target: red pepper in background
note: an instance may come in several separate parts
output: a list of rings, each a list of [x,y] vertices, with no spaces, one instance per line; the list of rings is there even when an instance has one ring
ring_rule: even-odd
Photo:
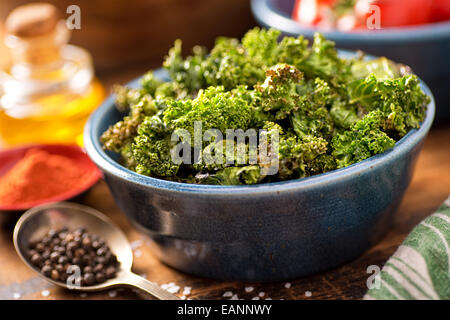
[[[450,0],[433,0],[432,16],[432,20],[433,22],[440,21],[450,20]]]
[[[323,29],[331,29],[335,28],[341,31],[349,31],[367,28],[368,19],[373,22],[374,13],[372,5],[376,5],[379,9],[379,24],[380,28],[385,28],[407,26],[424,24],[437,21],[450,20],[450,0],[357,0],[354,6],[343,12],[338,13],[333,10],[340,4],[346,5],[345,2],[340,2],[340,0],[297,0],[292,15],[293,19],[304,25],[317,27]]]
[[[380,15],[381,19],[380,24],[381,28],[413,25],[424,24],[430,22],[432,12],[433,0],[358,0],[355,6],[355,13],[357,18],[364,23],[373,13],[370,5],[377,5],[380,9]]]
[[[331,8],[337,0],[297,0],[295,4],[292,17],[295,20],[303,24],[313,26],[319,26],[324,29],[331,29],[333,26],[333,19],[332,15]]]

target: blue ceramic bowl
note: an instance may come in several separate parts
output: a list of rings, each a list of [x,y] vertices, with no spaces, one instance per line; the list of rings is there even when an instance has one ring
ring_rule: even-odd
[[[98,138],[110,125],[122,119],[123,115],[116,110],[113,97],[109,97],[91,116],[85,128],[85,143],[88,154],[101,170],[116,202],[134,224],[151,238],[155,254],[165,263],[183,271],[200,276],[225,280],[274,281],[294,278],[330,268],[355,258],[380,239],[388,229],[394,214],[410,181],[415,163],[425,137],[433,121],[435,109],[434,100],[428,106],[426,118],[419,130],[412,130],[389,151],[345,168],[311,177],[289,181],[248,186],[224,186],[185,184],[158,179],[141,175],[127,169],[117,162],[117,155],[103,150]],[[167,75],[161,69],[155,73],[160,79],[167,79]],[[424,90],[431,96],[430,89],[423,83]],[[129,85],[135,88],[138,84],[137,79]]]
[[[335,31],[323,32],[326,38],[336,42],[337,47],[363,51],[378,56],[383,56],[410,66],[431,88],[435,96],[437,105],[436,120],[450,120],[450,21],[443,22],[411,27],[393,28],[375,31],[346,33]],[[296,36],[301,35],[311,39],[316,29],[302,26],[290,18],[296,0],[252,0],[251,5],[253,13],[257,21],[264,27],[270,27],[280,30],[286,35]]]

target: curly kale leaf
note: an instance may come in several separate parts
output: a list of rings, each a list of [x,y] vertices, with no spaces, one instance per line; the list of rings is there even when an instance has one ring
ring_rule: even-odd
[[[173,162],[171,158],[171,150],[175,144],[170,139],[170,134],[167,128],[159,117],[154,116],[152,117],[146,117],[140,126],[138,131],[138,135],[134,138],[131,149],[135,163],[135,169],[139,174],[164,177],[174,177],[177,173],[180,165]]]
[[[260,166],[255,165],[250,166],[236,167],[228,167],[221,170],[214,174],[197,174],[197,182],[204,184],[227,185],[232,185],[253,184],[260,183],[265,177],[261,172]]]
[[[242,40],[242,44],[246,51],[248,55],[253,59],[259,60],[263,64],[267,66],[271,66],[277,64],[280,60],[277,56],[279,50],[278,39],[280,36],[281,32],[277,30],[273,29],[267,29],[267,30],[256,27],[245,34]]]
[[[347,60],[339,58],[333,42],[327,40],[320,34],[316,33],[312,47],[308,49],[308,41],[301,36],[297,38],[285,37],[279,42],[280,32],[273,29],[268,30],[255,28],[246,33],[241,42],[237,39],[221,37],[217,39],[214,47],[208,56],[204,48],[196,47],[193,55],[183,59],[181,52],[181,41],[177,40],[165,60],[164,66],[168,71],[172,80],[187,90],[189,94],[208,86],[224,86],[227,91],[241,85],[252,87],[265,79],[265,70],[277,64],[284,63],[295,66],[309,78],[321,77],[336,87],[345,82],[350,74],[350,64]]]
[[[336,160],[338,169],[339,168],[345,167],[363,160],[377,154],[382,153],[394,146],[395,141],[384,132],[381,129],[384,119],[382,111],[376,110],[372,111],[363,118],[352,125],[350,129],[333,137],[332,142],[332,154]]]
[[[333,159],[327,155],[328,147],[328,142],[324,139],[320,137],[308,135],[301,138],[295,136],[288,135],[280,137],[279,148],[279,168],[278,177],[282,179],[288,179],[304,177],[334,169],[335,165]]]
[[[208,86],[224,86],[227,91],[242,85],[252,87],[258,83],[264,81],[266,70],[279,63],[285,63],[300,66],[310,54],[308,47],[308,41],[301,37],[296,38],[286,37],[279,42],[280,32],[273,29],[266,30],[255,28],[246,33],[241,42],[237,39],[222,37],[218,38],[210,54],[206,56],[204,48],[196,48],[193,55],[183,59],[181,53],[181,41],[177,40],[166,59],[163,66],[168,70],[172,80],[191,93]]]
[[[166,82],[157,87],[154,93],[154,97],[159,100],[170,99],[174,99],[178,100],[186,98],[186,97],[190,97],[190,95],[187,89],[183,86],[176,82]]]
[[[310,54],[310,51],[308,47],[308,41],[302,35],[297,38],[284,36],[280,41],[278,41],[281,35],[280,31],[273,29],[267,29],[267,30],[256,27],[246,33],[242,40],[242,44],[248,54],[253,60],[257,60],[267,68],[282,63],[296,66],[300,66]]]
[[[217,129],[225,134],[227,129],[240,129],[245,130],[248,128],[252,118],[251,109],[247,101],[240,95],[240,90],[234,91],[225,91],[224,87],[210,87],[205,90],[201,90],[196,98],[192,100],[188,99],[176,101],[169,101],[167,109],[163,112],[163,118],[166,125],[174,129],[187,129],[192,135],[194,132],[194,122],[201,121],[203,131],[210,129]]]
[[[407,75],[400,78],[392,79],[378,79],[372,74],[364,79],[352,81],[348,86],[350,102],[358,104],[368,111],[377,110],[381,111],[385,120],[382,123],[383,130],[397,136],[402,137],[412,128],[418,128],[425,117],[425,111],[430,99],[421,89],[419,79],[414,75]]]
[[[124,86],[118,85],[113,86],[113,91],[116,97],[115,102],[116,109],[121,112],[125,112],[129,111],[131,106],[137,104],[146,94],[145,90],[141,89],[134,89],[128,88]]]
[[[206,49],[198,46],[194,47],[193,51],[193,55],[183,59],[182,54],[182,41],[178,39],[175,42],[173,48],[169,50],[169,53],[163,64],[164,67],[168,72],[172,80],[177,83],[183,88],[190,92],[196,91],[205,86],[205,81],[203,73],[201,71],[201,66],[206,57]]]
[[[295,133],[300,137],[307,135],[313,135],[323,137],[327,139],[332,136],[334,129],[334,125],[333,120],[327,108],[331,101],[333,96],[331,92],[331,89],[327,82],[317,77],[314,81],[310,81],[310,85],[304,86],[302,90],[306,91],[297,100],[298,108],[290,118]]]
[[[125,116],[124,119],[109,127],[102,135],[100,139],[106,150],[117,152],[122,152],[121,149],[125,147],[133,138],[137,133],[138,128],[143,119],[147,116],[155,115],[158,111],[157,103],[148,95],[144,95],[137,103],[131,105],[129,115]]]
[[[287,118],[289,114],[298,109],[298,104],[299,96],[297,93],[297,86],[302,79],[302,74],[296,67],[285,64],[280,64],[266,71],[266,78],[263,84],[255,86],[255,89],[258,94],[254,102],[256,109],[270,114],[275,119],[279,120]]]
[[[299,68],[303,65],[305,61],[310,55],[310,50],[308,47],[308,40],[302,36],[296,38],[292,37],[284,37],[280,42],[276,51],[274,58],[275,62],[271,64],[280,63],[284,63],[295,66]]]
[[[338,52],[335,48],[335,43],[326,39],[321,33],[316,33],[314,36],[314,41],[310,53],[306,59],[295,65],[300,71],[304,72],[307,78],[314,78],[319,77],[329,83],[336,88],[340,88],[341,85],[347,83],[351,76],[351,60],[342,59],[338,56]]]
[[[136,171],[136,163],[133,156],[132,147],[132,140],[130,139],[120,150],[121,161],[123,165],[124,165],[129,169],[135,171]]]
[[[153,97],[155,97],[155,92],[164,82],[156,78],[153,72],[154,71],[149,71],[141,78],[140,83],[142,87],[142,89]]]
[[[385,57],[380,57],[380,58],[368,60],[362,59],[354,61],[351,67],[352,77],[355,79],[361,79],[366,78],[369,74],[374,74],[377,79],[392,79],[397,78],[401,76],[401,71],[400,73],[401,66],[388,59]]]
[[[218,38],[215,45],[207,59],[202,64],[202,71],[206,81],[207,85],[216,86],[224,86],[226,90],[230,90],[241,85],[253,86],[258,82],[264,80],[264,66],[260,60],[254,59],[248,55],[245,49],[237,39],[229,38]]]
[[[337,129],[347,129],[351,127],[351,125],[361,119],[363,115],[359,111],[356,105],[352,105],[343,99],[339,98],[334,100],[333,101],[329,112],[334,124]]]

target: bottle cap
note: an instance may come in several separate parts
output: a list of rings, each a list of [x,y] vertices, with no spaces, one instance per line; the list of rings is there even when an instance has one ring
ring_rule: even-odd
[[[52,33],[61,19],[61,16],[59,10],[51,4],[47,3],[31,3],[15,8],[8,16],[5,23],[5,28],[7,33],[14,36],[26,38],[41,36]]]
[[[36,2],[17,7],[8,16],[5,23],[5,27],[6,35],[4,41],[6,45],[10,50],[13,64],[23,64],[42,65],[58,62],[61,58],[61,46],[67,43],[70,37],[70,32],[67,28],[59,10],[53,4]]]

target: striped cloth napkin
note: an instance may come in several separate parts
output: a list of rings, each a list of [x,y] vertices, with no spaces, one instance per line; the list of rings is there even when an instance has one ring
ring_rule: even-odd
[[[434,299],[450,300],[450,197],[450,196],[438,210],[415,227],[402,244],[384,266],[363,299],[389,300]]]

